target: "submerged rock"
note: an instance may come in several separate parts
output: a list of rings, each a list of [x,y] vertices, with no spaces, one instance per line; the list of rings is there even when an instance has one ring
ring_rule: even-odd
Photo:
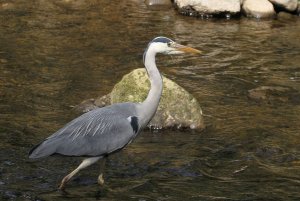
[[[184,89],[174,82],[163,76],[163,92],[158,109],[154,117],[149,124],[148,127],[157,129],[168,128],[187,128],[203,130],[205,126],[203,119],[201,107],[196,99]],[[75,107],[76,110],[86,111],[84,106],[88,101],[88,108],[92,108],[95,106],[103,107],[105,105],[123,102],[142,102],[146,98],[150,88],[150,83],[145,69],[137,69],[123,77],[121,81],[115,85],[111,93],[105,96],[98,98],[94,102],[92,107],[89,100]]]
[[[221,0],[223,1],[217,0],[176,0],[174,1],[178,9],[181,14],[189,15],[206,17],[219,16],[223,16],[228,17],[226,16],[236,15],[240,13],[240,4],[241,6],[240,0]]]
[[[107,106],[105,105],[110,105],[110,94],[108,94],[101,97],[99,97],[95,99],[93,98],[82,101],[81,103],[73,107],[73,111],[78,114],[83,113],[85,113],[97,108]]]
[[[95,99],[91,98],[93,99],[88,99],[83,101],[78,105],[73,108],[75,112],[82,113],[82,112],[85,113],[94,109],[98,108],[98,106],[96,106],[95,101]]]
[[[171,6],[172,4],[171,0],[145,0],[145,4],[148,6],[160,6],[162,5],[167,6]]]
[[[0,11],[3,10],[11,10],[15,8],[15,5],[13,3],[9,2],[3,2],[5,3],[0,3]]]
[[[292,13],[284,12],[280,12],[277,14],[277,18],[283,20],[291,20],[297,17],[297,16],[290,14]]]
[[[248,97],[251,99],[262,102],[275,103],[282,103],[289,102],[293,104],[300,104],[300,93],[294,89],[288,87],[278,86],[261,86],[254,89],[249,90],[248,93]]]
[[[267,0],[245,0],[243,3],[242,10],[247,17],[263,18],[274,17],[276,13],[272,4]]]
[[[281,8],[287,11],[292,12],[296,11],[296,10],[298,6],[298,1],[296,0],[268,0],[272,3],[277,7]]]
[[[270,158],[283,153],[283,150],[281,148],[277,147],[258,147],[256,150],[255,155],[262,158]]]
[[[145,0],[145,3],[149,9],[154,10],[158,10],[169,9],[171,8],[173,4],[172,4],[171,0]]]
[[[69,10],[79,10],[86,9],[93,6],[93,3],[94,5],[96,1],[94,0],[53,0],[53,3],[59,7]]]

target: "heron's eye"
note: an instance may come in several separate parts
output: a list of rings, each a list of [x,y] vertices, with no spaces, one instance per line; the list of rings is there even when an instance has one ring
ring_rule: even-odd
[[[171,42],[168,42],[167,45],[169,48],[171,46]]]

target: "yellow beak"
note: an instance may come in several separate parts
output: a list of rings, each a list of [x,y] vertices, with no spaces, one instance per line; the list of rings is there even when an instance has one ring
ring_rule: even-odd
[[[202,52],[199,50],[186,46],[178,44],[174,45],[174,47],[175,48],[179,51],[181,51],[187,53],[201,54]]]

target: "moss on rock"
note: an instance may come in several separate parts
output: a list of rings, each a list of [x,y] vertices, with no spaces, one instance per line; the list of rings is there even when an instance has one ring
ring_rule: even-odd
[[[203,129],[204,125],[201,107],[196,99],[189,93],[184,89],[174,82],[167,78],[163,76],[163,91],[159,106],[156,114],[148,126],[158,128],[177,127],[179,128],[184,127],[188,127],[194,129]],[[111,93],[111,104],[123,102],[141,102],[146,99],[148,93],[150,88],[150,83],[145,69],[142,68],[134,70],[130,73],[124,76],[120,82],[116,84]]]

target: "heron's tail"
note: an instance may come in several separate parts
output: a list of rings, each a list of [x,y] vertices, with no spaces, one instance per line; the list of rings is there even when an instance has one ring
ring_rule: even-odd
[[[46,139],[46,140],[35,146],[30,150],[29,154],[29,158],[35,159],[37,158],[41,158],[49,156],[55,153],[57,149],[57,147],[55,141]]]

